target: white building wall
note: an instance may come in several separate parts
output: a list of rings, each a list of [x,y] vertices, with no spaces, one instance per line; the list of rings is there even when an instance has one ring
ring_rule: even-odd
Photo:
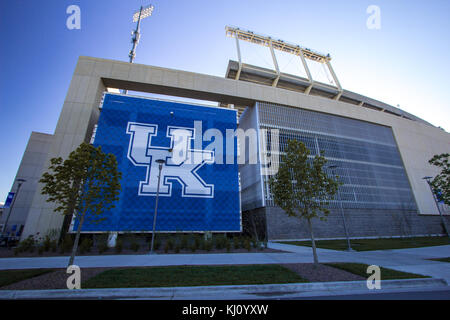
[[[42,133],[32,132],[28,142],[18,170],[15,177],[14,182],[10,191],[16,193],[17,197],[12,208],[5,208],[4,213],[0,219],[0,224],[5,224],[8,215],[10,214],[7,229],[11,229],[12,226],[16,225],[18,231],[21,225],[24,226],[27,219],[34,195],[37,189],[38,182],[41,177],[44,164],[47,159],[49,149],[53,140],[53,135]],[[21,186],[18,196],[17,191],[18,184],[16,180],[20,178],[27,180]]]
[[[196,73],[104,59],[85,57],[80,57],[63,106],[46,163],[53,157],[60,156],[64,158],[83,141],[89,141],[93,127],[98,118],[98,108],[104,88],[109,87],[215,101],[240,105],[252,105],[257,101],[262,101],[344,116],[388,126],[392,128],[421,214],[438,214],[426,182],[421,179],[426,175],[433,176],[439,171],[427,163],[434,154],[450,152],[450,134],[431,126],[378,111],[338,101],[273,87]],[[35,193],[23,236],[37,232],[44,233],[51,228],[62,227],[62,216],[54,213],[52,205],[47,203],[39,191]]]

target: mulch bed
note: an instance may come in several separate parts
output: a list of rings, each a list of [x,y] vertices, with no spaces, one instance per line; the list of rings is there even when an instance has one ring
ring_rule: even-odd
[[[294,263],[290,264],[279,264],[295,272],[303,278],[313,282],[346,281],[352,281],[365,280],[365,278],[343,270],[320,264],[316,266],[311,263]],[[34,290],[57,289],[67,289],[66,282],[70,274],[67,274],[65,269],[55,269],[55,271],[11,284],[0,288],[0,290]],[[81,279],[82,283],[92,277],[104,271],[111,269],[120,269],[118,268],[82,268],[81,273]]]
[[[246,249],[234,249],[232,248],[229,252],[225,249],[217,250],[219,249],[211,249],[209,252],[205,250],[197,250],[194,252],[184,249],[177,253],[173,250],[170,250],[167,254],[194,254],[223,253],[253,253],[257,252],[264,253],[268,253],[283,252],[283,251],[267,248],[257,249],[253,248],[249,251]],[[71,252],[62,253],[58,250],[55,252],[45,252],[39,255],[36,249],[34,252],[22,252],[17,255],[14,255],[14,249],[10,248],[0,247],[0,258],[23,257],[44,257],[65,256],[69,256]],[[89,252],[82,254],[78,251],[77,256],[111,255],[117,255],[113,247],[105,252],[101,253],[95,248],[94,248]],[[148,254],[150,250],[146,248],[141,248],[137,251],[129,249],[124,249],[118,254],[125,255],[135,255]],[[154,251],[159,254],[166,254],[164,251],[163,249],[159,249]]]
[[[321,264],[315,265],[312,263],[293,263],[289,264],[279,264],[295,272],[303,278],[308,280],[311,282],[323,282],[346,281],[353,281],[366,280],[366,278],[354,274],[347,271],[335,268],[325,265]]]
[[[55,269],[55,271],[31,278],[27,279],[5,286],[1,287],[0,290],[36,290],[59,289],[68,289],[66,284],[67,280],[70,275],[66,273],[66,269]],[[83,268],[81,271],[81,282],[85,281],[94,276],[102,272],[112,268]]]

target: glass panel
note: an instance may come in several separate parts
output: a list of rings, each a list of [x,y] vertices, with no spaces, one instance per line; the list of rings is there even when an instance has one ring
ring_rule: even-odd
[[[293,139],[302,141],[311,153],[311,157],[317,154],[319,150],[323,150],[328,161],[328,165],[337,165],[335,172],[344,184],[329,207],[337,207],[341,205],[346,208],[389,209],[417,210],[414,198],[391,128],[358,120],[295,108],[274,105],[269,103],[259,102],[258,104],[260,127],[267,129],[276,128],[280,130],[280,154],[283,154],[286,150],[288,140]],[[265,197],[268,205],[274,205],[267,184],[268,177],[264,177],[265,185]],[[270,140],[266,144],[268,150],[270,150]]]

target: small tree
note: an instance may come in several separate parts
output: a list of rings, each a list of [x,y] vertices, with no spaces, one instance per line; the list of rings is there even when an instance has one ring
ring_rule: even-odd
[[[327,206],[330,200],[337,191],[339,184],[336,180],[328,176],[323,167],[327,161],[322,152],[311,160],[308,160],[309,151],[302,142],[294,140],[289,140],[286,154],[282,157],[278,172],[269,181],[270,188],[275,204],[282,208],[288,215],[306,219],[310,233],[315,265],[318,261],[312,225],[312,219],[318,217],[324,221],[329,213]]]
[[[442,154],[433,156],[429,161],[429,163],[438,167],[441,168],[441,172],[435,177],[431,183],[432,189],[433,187],[435,194],[438,190],[440,193],[440,198],[446,205],[450,205],[450,153],[444,153]]]
[[[96,148],[89,144],[83,142],[75,151],[71,152],[68,158],[64,160],[60,157],[51,159],[51,164],[49,168],[50,172],[45,172],[40,181],[44,186],[41,194],[48,195],[47,202],[54,202],[58,204],[54,212],[60,212],[64,215],[69,215],[74,214],[78,222],[78,227],[71,256],[69,261],[69,265],[73,264],[74,259],[77,249],[83,223],[86,217],[96,222],[102,221],[101,215],[104,211],[115,207],[114,202],[118,200],[121,174],[117,169],[117,162],[116,157],[112,154],[106,154],[102,151],[100,146]]]
[[[429,161],[429,163],[438,167],[441,168],[441,172],[430,182],[430,184],[439,201],[443,201],[446,205],[450,205],[450,153],[444,153],[442,154],[433,156]],[[450,237],[449,229],[446,222],[444,218],[441,213],[441,219],[443,227],[448,236]]]

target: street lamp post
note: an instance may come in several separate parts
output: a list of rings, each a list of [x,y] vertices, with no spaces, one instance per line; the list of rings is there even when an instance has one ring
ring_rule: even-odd
[[[441,218],[442,223],[446,232],[448,237],[450,237],[450,234],[448,230],[447,225],[440,208],[439,205],[438,200],[434,192],[430,181],[433,178],[429,176],[427,176],[422,178],[427,181],[428,184],[434,200],[439,213]]]
[[[12,202],[6,219],[2,231],[2,238],[4,235],[4,233],[7,227],[8,222],[15,203],[17,197],[18,197],[20,190],[21,187],[24,182],[26,182],[26,180],[20,178],[16,180],[18,183],[18,185],[17,190]]]
[[[153,5],[149,5],[145,7],[141,6],[139,11],[135,12],[133,16],[133,22],[137,22],[136,29],[132,31],[132,44],[133,42],[132,48],[129,53],[129,63],[133,63],[134,60],[136,55],[136,48],[139,42],[140,38],[140,26],[141,20],[148,17],[152,14],[154,7]],[[127,94],[127,90],[124,90],[124,94]]]
[[[340,194],[340,190],[338,188],[338,197],[340,208],[341,215],[343,223],[345,233],[347,241],[347,251],[353,251],[353,248],[352,250],[346,223],[345,216],[343,210],[341,198]],[[331,169],[333,176],[336,176],[335,169],[339,166],[335,165],[331,165],[327,167],[330,169]]]
[[[150,254],[153,254],[154,244],[155,231],[157,214],[158,203],[159,197],[160,183],[161,173],[163,165],[165,162],[165,160],[161,159],[156,160],[156,162],[157,164],[158,162],[158,167],[159,171],[157,185],[157,191],[155,203],[155,207],[153,221],[153,228],[151,245],[151,249]]]

